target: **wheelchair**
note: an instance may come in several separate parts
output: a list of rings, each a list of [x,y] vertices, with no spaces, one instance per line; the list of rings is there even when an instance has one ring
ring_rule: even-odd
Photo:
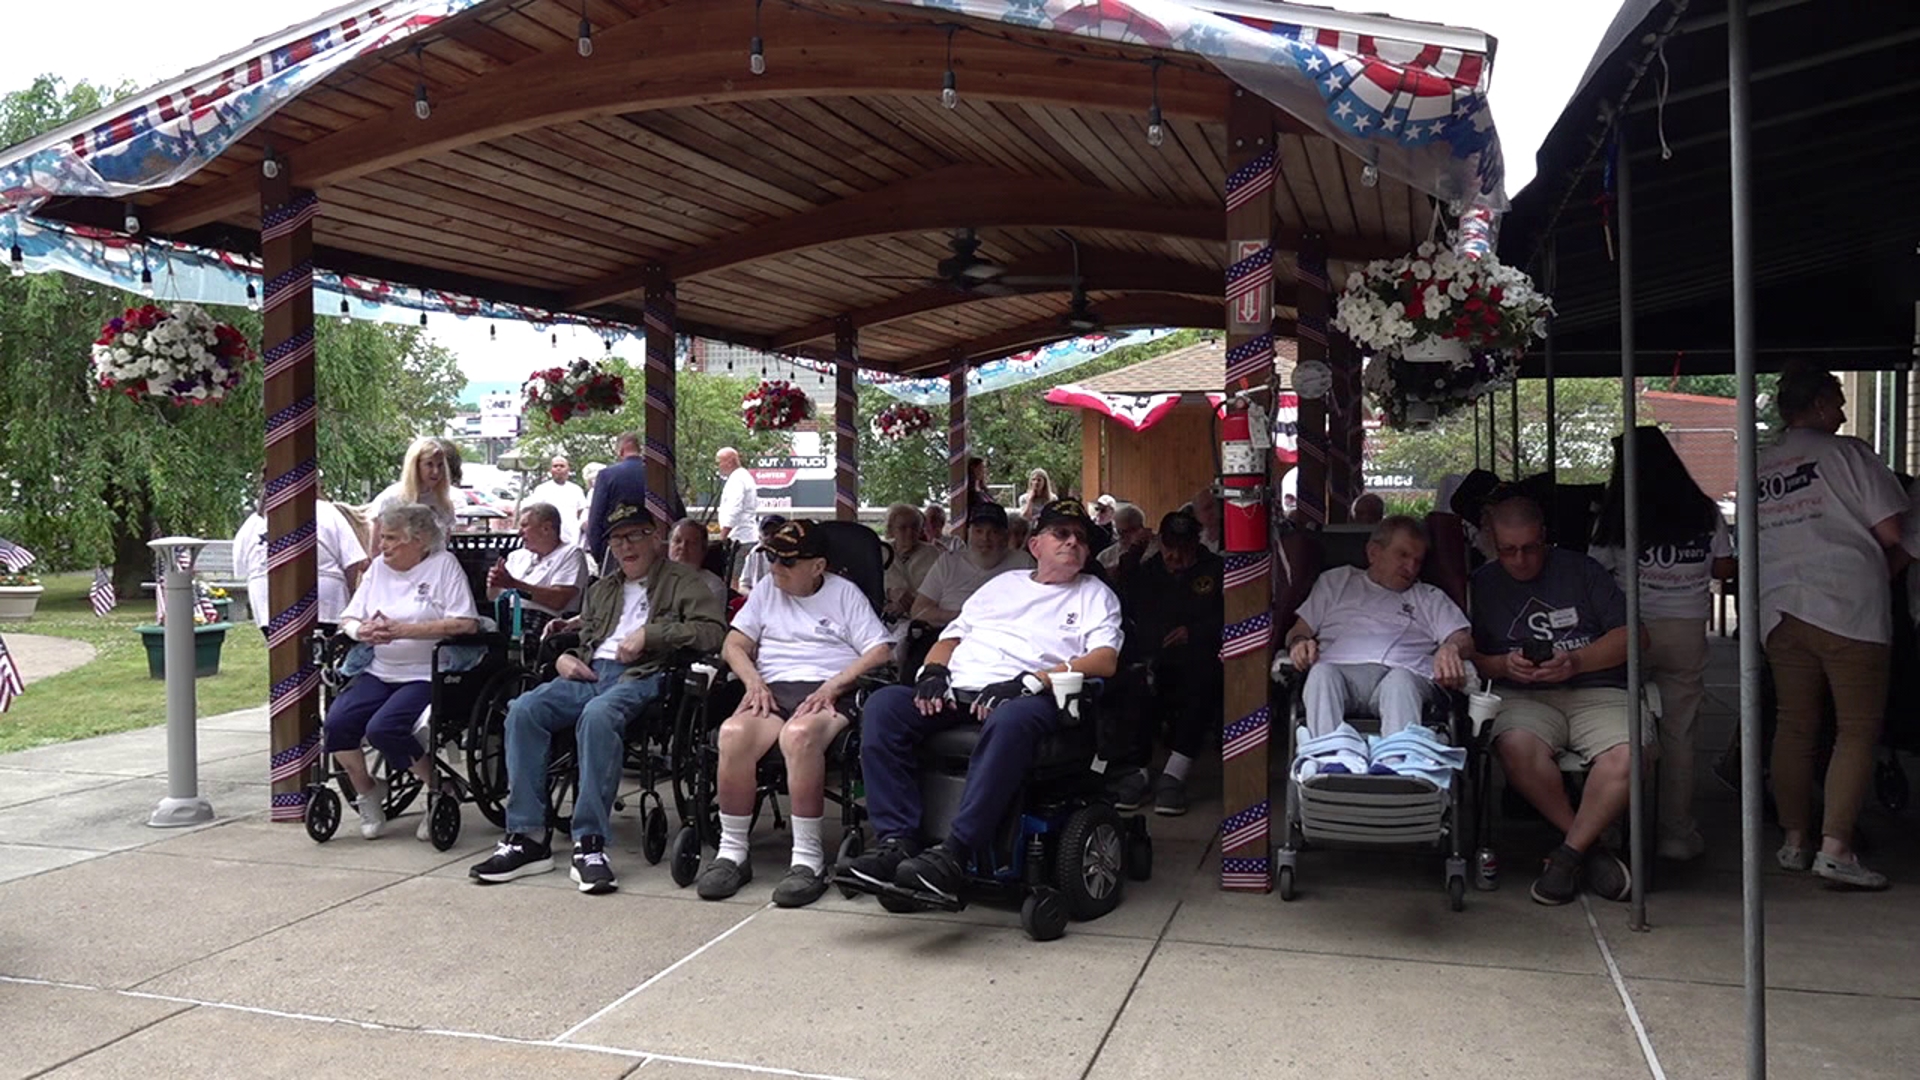
[[[720,726],[737,708],[745,690],[721,663],[694,665],[692,679],[704,681],[707,692],[704,709],[689,709],[681,736],[691,788],[691,804],[681,814],[682,826],[671,841],[669,867],[673,882],[684,889],[696,879],[705,850],[717,850],[720,836],[717,795]],[[861,807],[859,713],[870,693],[892,680],[884,667],[868,675],[855,690],[854,716],[827,748],[828,802],[840,808],[841,830],[835,861],[844,864],[864,851],[864,811]],[[885,607],[884,576],[893,552],[873,530],[856,522],[824,521],[815,524],[826,540],[828,570],[856,584],[877,613]],[[752,824],[756,828],[762,811],[770,811],[775,829],[786,828],[778,799],[787,794],[785,760],[777,741],[758,762]],[[841,782],[836,789],[831,779],[837,775]]]

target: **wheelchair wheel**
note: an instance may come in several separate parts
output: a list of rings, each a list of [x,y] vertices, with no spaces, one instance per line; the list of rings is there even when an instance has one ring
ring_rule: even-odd
[[[1137,815],[1126,819],[1126,847],[1125,851],[1126,873],[1129,880],[1143,882],[1151,879],[1153,864],[1153,847],[1144,816]]]
[[[503,829],[505,825],[505,801],[508,790],[505,741],[505,719],[510,702],[521,692],[525,674],[517,669],[508,669],[493,676],[478,695],[465,741],[468,776],[475,804],[490,823]]]
[[[1033,941],[1050,941],[1064,936],[1069,919],[1068,898],[1060,892],[1045,886],[1038,886],[1024,899],[1021,910],[1021,926]]]
[[[316,784],[308,786],[308,798],[303,818],[304,825],[309,836],[315,843],[325,843],[335,835],[341,821],[342,803],[340,797],[331,787]]]
[[[1290,902],[1296,898],[1297,894],[1295,883],[1295,872],[1292,866],[1283,865],[1278,870],[1278,882],[1277,887],[1280,897],[1283,901]]]
[[[443,852],[449,850],[457,841],[461,830],[462,818],[459,799],[451,794],[441,794],[429,797],[429,837],[435,849]]]
[[[1068,819],[1054,854],[1053,878],[1072,917],[1079,921],[1090,921],[1110,913],[1120,902],[1125,860],[1125,827],[1116,811],[1106,804],[1094,804],[1075,811]]]
[[[1464,876],[1451,876],[1447,881],[1447,891],[1450,910],[1457,913],[1463,911],[1465,906],[1465,898],[1466,884]]]
[[[668,846],[668,827],[667,818],[659,796],[649,791],[642,794],[641,801],[643,812],[643,854],[650,865],[658,865]]]
[[[571,811],[577,795],[578,783],[577,767],[570,758],[559,768],[550,768],[548,780],[548,807],[549,827],[560,833],[571,832]]]
[[[847,866],[864,852],[864,838],[862,830],[857,826],[844,833],[836,853],[834,869]],[[845,884],[836,886],[843,898],[852,899],[861,893]]]
[[[692,884],[698,874],[701,854],[695,831],[691,826],[683,826],[674,836],[669,846],[669,870],[671,878],[678,887],[684,888]]]
[[[1876,762],[1873,776],[1876,798],[1887,811],[1897,814],[1905,810],[1910,800],[1910,785],[1898,759],[1889,754]]]

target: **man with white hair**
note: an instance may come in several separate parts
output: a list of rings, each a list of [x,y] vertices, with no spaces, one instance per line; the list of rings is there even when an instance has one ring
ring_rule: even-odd
[[[570,460],[563,454],[556,454],[550,461],[550,479],[535,487],[526,500],[531,503],[544,503],[554,508],[559,514],[559,537],[561,544],[577,545],[580,540],[582,522],[589,505],[585,491],[571,481]]]
[[[715,453],[715,468],[725,480],[718,507],[718,517],[723,536],[734,544],[727,575],[729,583],[737,584],[742,560],[760,540],[757,485],[750,470],[743,467],[739,452],[733,447],[723,447]]]
[[[1111,523],[1115,534],[1113,542],[1097,553],[1096,560],[1112,581],[1124,558],[1131,554],[1135,557],[1131,561],[1135,567],[1159,552],[1158,537],[1146,526],[1144,512],[1134,503],[1120,503],[1111,516]]]

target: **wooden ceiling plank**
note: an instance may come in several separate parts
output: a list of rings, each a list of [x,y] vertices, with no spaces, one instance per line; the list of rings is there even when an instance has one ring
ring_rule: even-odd
[[[1385,238],[1400,244],[1409,250],[1417,246],[1406,192],[1408,185],[1396,179],[1382,174],[1379,179],[1379,192],[1384,234]]]
[[[791,99],[787,103],[790,108],[808,108],[834,116],[846,129],[845,138],[855,144],[885,146],[886,152],[906,160],[901,172],[908,174],[926,171],[952,162],[950,158],[926,143],[904,127],[890,113],[883,115],[870,100],[852,97],[838,97],[831,99]]]
[[[497,229],[549,251],[560,251],[585,265],[623,266],[631,254],[609,242],[605,235],[588,239],[577,235],[581,230],[531,209],[467,192],[438,191],[422,192],[382,180],[405,180],[385,173],[381,178],[369,178],[329,191],[328,205],[345,204],[373,213],[385,208],[397,211],[413,210],[409,220],[446,220],[450,227],[467,235],[485,235],[475,230]]]
[[[1286,185],[1301,214],[1303,228],[1325,232],[1331,231],[1328,213],[1315,182],[1305,146],[1299,136],[1281,134],[1277,140],[1279,163],[1279,184]]]
[[[606,149],[630,162],[630,170],[655,186],[674,191],[689,202],[705,207],[723,219],[741,226],[766,220],[774,216],[768,200],[734,185],[727,176],[717,176],[687,163],[699,156],[619,116],[580,122],[580,127],[606,136]],[[705,162],[716,172],[725,172],[718,163]]]
[[[754,199],[763,200],[775,207],[796,211],[814,207],[822,196],[815,187],[815,195],[796,194],[788,188],[740,171],[725,159],[726,150],[664,110],[620,118],[645,135],[648,148],[714,181],[725,183]]]
[[[706,243],[736,229],[738,224],[669,193],[670,189],[643,182],[621,157],[608,154],[557,131],[531,132],[495,144],[501,152],[514,154],[524,159],[546,162],[556,174],[568,177],[582,195],[596,196],[603,191],[610,200],[637,204],[644,219],[654,231],[689,246]]]
[[[792,99],[778,102],[751,103],[746,107],[767,123],[779,127],[808,131],[811,144],[820,152],[844,162],[854,171],[883,183],[891,182],[926,171],[927,167],[904,155],[886,142],[869,137],[819,102]]]
[[[1324,138],[1303,140],[1313,184],[1321,196],[1331,232],[1339,236],[1362,236],[1348,190],[1343,158],[1347,156],[1345,151]]]
[[[538,286],[537,278],[545,274],[536,267],[502,269],[501,265],[477,261],[470,251],[401,236],[354,222],[336,219],[330,221],[324,214],[315,227],[317,241],[358,254],[378,257],[399,265],[415,264],[433,270],[452,271],[475,278],[509,284]]]
[[[791,172],[804,177],[839,199],[880,185],[871,175],[844,161],[838,161],[828,152],[815,145],[808,137],[814,134],[789,117],[790,131],[770,122],[751,108],[751,103],[724,103],[709,108],[688,112],[706,117],[712,123],[708,130],[718,132],[727,127],[725,139],[736,155],[735,160],[757,168]]]
[[[491,271],[485,275],[506,280],[525,280],[547,289],[562,289],[595,273],[591,267],[580,261],[542,249],[502,241],[505,232],[477,236],[469,232],[457,232],[417,218],[396,216],[377,208],[371,209],[357,201],[332,203],[323,214],[333,222],[429,245],[448,253],[462,252],[470,265]]]
[[[669,235],[654,231],[653,224],[638,212],[629,210],[624,205],[591,197],[569,187],[555,185],[551,178],[539,174],[537,168],[521,159],[491,152],[483,147],[469,149],[476,152],[456,154],[447,165],[498,186],[517,191],[536,204],[562,204],[593,215],[607,222],[609,233],[631,252],[644,257],[649,252],[663,252],[681,245]]]

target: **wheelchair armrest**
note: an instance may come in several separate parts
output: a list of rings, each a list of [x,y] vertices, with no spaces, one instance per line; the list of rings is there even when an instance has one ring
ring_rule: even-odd
[[[502,643],[507,639],[503,633],[495,632],[478,632],[447,637],[439,639],[434,643],[436,651],[442,647],[476,646],[484,647]]]

